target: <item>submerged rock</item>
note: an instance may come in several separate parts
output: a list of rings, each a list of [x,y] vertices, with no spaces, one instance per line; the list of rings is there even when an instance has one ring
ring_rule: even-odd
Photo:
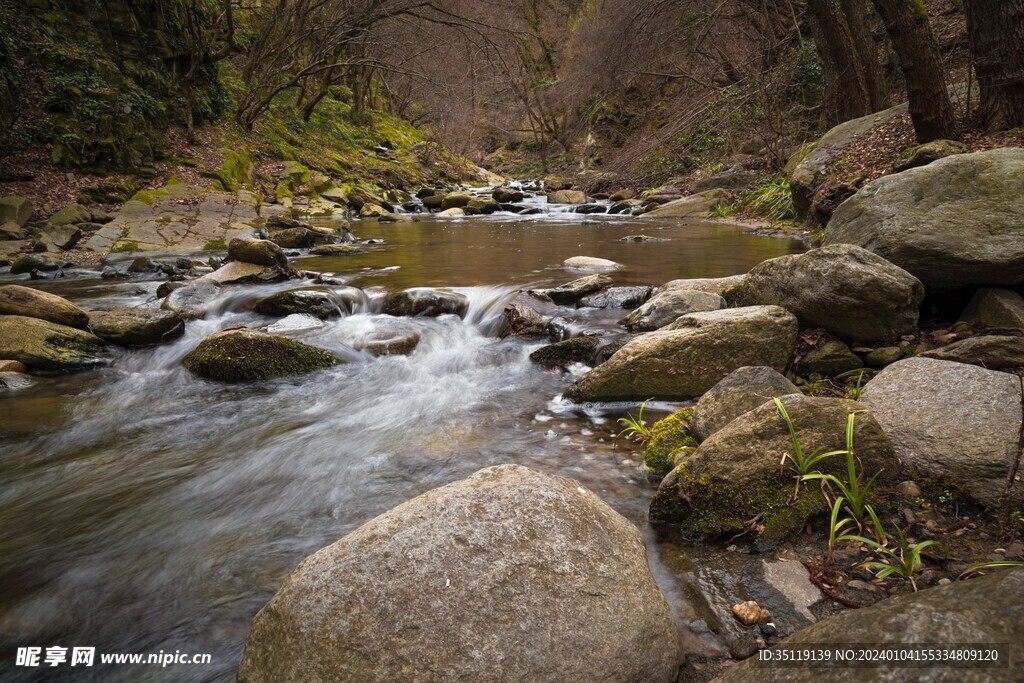
[[[1024,149],[1008,148],[951,156],[919,168],[880,178],[868,184],[839,207],[826,228],[825,245],[845,243],[863,246],[916,276],[928,289],[944,289],[975,285],[1014,285],[1024,282],[1024,201]]]
[[[888,648],[903,645],[918,647],[923,643],[942,645],[973,643],[986,648],[1002,643],[1010,649],[1001,654],[1012,662],[1020,661],[1024,654],[1024,647],[1019,636],[1024,630],[1024,567],[995,571],[990,575],[897,596],[866,608],[842,611],[788,637],[784,645],[791,651],[823,644],[845,649],[882,640]],[[745,683],[755,680],[771,683],[802,682],[810,680],[889,681],[905,680],[975,682],[1010,679],[1015,677],[1008,668],[958,668],[944,663],[907,668],[906,663],[896,664],[880,661],[867,668],[824,669],[819,666],[800,666],[796,661],[784,666],[766,666],[754,657],[725,670],[716,680],[722,683]]]
[[[389,294],[386,300],[383,312],[390,315],[399,316],[409,316],[432,317],[448,314],[456,315],[463,317],[468,312],[469,300],[465,295],[446,289],[418,288],[412,288]]]
[[[62,371],[79,369],[103,364],[96,354],[106,345],[101,339],[85,331],[36,318],[14,315],[0,315],[0,358],[19,361],[34,370]]]
[[[961,363],[925,358],[910,358],[890,365],[866,385],[860,401],[870,409],[891,439],[897,456],[924,476],[958,483],[974,501],[990,507],[997,507],[1003,502],[1018,504],[1024,502],[1024,488],[1009,475],[1018,458],[1022,416],[1021,381],[1016,376]]]
[[[534,362],[549,368],[569,365],[573,363],[582,363],[588,365],[594,365],[600,341],[594,336],[579,336],[542,347],[530,354],[530,360]]]
[[[771,398],[800,393],[798,388],[776,370],[768,367],[747,366],[739,368],[725,377],[699,399],[694,408],[693,431],[697,438],[703,441],[742,415],[762,405]]]
[[[230,382],[252,381],[305,373],[331,366],[341,361],[325,350],[296,341],[245,328],[237,328],[214,333],[201,342],[183,361],[184,367],[196,375],[209,379]]]
[[[295,289],[278,293],[259,300],[255,305],[254,310],[259,314],[275,317],[282,317],[294,314],[307,314],[322,319],[326,319],[340,316],[346,313],[335,296],[329,290],[309,289]]]
[[[106,310],[94,311],[89,314],[90,325],[94,334],[109,343],[129,347],[148,346],[167,342],[182,336],[185,330],[185,324],[182,318],[173,311],[158,309],[120,306]]]
[[[15,285],[0,286],[0,315],[12,315],[36,318],[79,329],[86,329],[89,324],[89,314],[62,297],[36,289]]]
[[[701,395],[734,370],[747,365],[768,366],[784,372],[795,345],[798,328],[796,318],[781,307],[759,306],[684,315],[668,327],[633,338],[608,360],[585,375],[565,393],[574,401],[644,400],[652,397],[663,399],[688,399]]]
[[[774,402],[770,400],[732,421],[707,439],[663,480],[651,503],[651,519],[679,524],[688,538],[729,536],[745,531],[747,523],[760,515],[758,539],[765,545],[774,546],[790,535],[803,529],[808,520],[826,509],[827,503],[816,485],[804,485],[795,504],[789,504],[795,485],[793,469],[782,463],[785,453],[793,453],[790,433]],[[856,402],[841,399],[815,398],[794,394],[781,398],[795,427],[800,443],[806,451],[844,449],[848,414],[856,413],[853,447],[869,477],[882,469],[885,480],[897,476],[899,466],[888,438],[874,418]],[[845,476],[847,460],[842,455],[818,462],[818,471]]]
[[[656,294],[648,301],[625,317],[621,322],[630,331],[652,331],[663,327],[673,322],[683,315],[691,313],[718,310],[726,308],[727,304],[724,298],[717,294],[693,290],[673,289]]]
[[[293,680],[637,681],[672,682],[683,656],[670,609],[648,569],[643,539],[635,527],[575,481],[548,476],[515,464],[484,469],[468,478],[428,492],[389,511],[304,560],[252,622],[237,676],[241,683]]]
[[[824,247],[803,254],[783,256],[763,262],[749,272],[743,285],[743,301],[752,304],[768,304],[782,306],[796,315],[803,327],[823,327],[845,338],[861,341],[894,341],[916,329],[924,289],[921,283],[909,273],[861,247],[843,244]]]

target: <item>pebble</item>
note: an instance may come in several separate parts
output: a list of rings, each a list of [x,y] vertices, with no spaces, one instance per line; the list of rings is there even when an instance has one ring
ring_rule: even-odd
[[[747,626],[751,626],[758,623],[761,617],[762,610],[758,604],[754,601],[747,601],[742,603],[737,604],[732,607],[732,611],[735,617],[742,623]]]
[[[898,484],[897,489],[900,495],[909,498],[917,498],[922,496],[922,490],[913,480],[906,480]]]

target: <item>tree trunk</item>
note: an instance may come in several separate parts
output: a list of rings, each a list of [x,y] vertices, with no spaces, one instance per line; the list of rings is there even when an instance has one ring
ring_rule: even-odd
[[[971,55],[980,90],[981,103],[979,117],[982,126],[991,129],[1006,129],[1024,126],[1024,0],[965,0],[964,5],[967,22]]]
[[[868,94],[872,112],[886,108],[888,89],[878,56],[878,48],[869,26],[869,12],[867,0],[841,0],[841,6],[846,17],[852,39],[862,65]]]
[[[825,117],[833,124],[872,113],[871,99],[862,63],[843,9],[838,0],[808,0],[810,26],[822,64],[826,90],[825,99]]]
[[[910,112],[918,142],[923,143],[942,138],[956,138],[959,132],[945,80],[938,44],[921,0],[872,0],[884,23],[900,63],[906,84]]]

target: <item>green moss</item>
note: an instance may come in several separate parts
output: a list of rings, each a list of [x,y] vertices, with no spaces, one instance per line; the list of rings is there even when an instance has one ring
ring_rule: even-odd
[[[682,447],[695,447],[699,444],[690,430],[693,414],[693,408],[687,408],[679,411],[655,423],[651,428],[652,436],[645,449],[644,464],[645,469],[656,476],[663,476],[673,470],[676,452]]]
[[[222,239],[215,239],[206,242],[203,247],[203,250],[212,251],[227,251],[227,246],[226,242]]]
[[[151,206],[156,203],[156,198],[170,195],[169,191],[163,188],[159,188],[152,190],[145,190],[137,192],[131,197],[130,201],[138,201]]]
[[[793,480],[782,473],[766,476],[749,482],[727,482],[705,477],[695,480],[689,479],[684,464],[676,468],[663,483],[651,504],[650,515],[652,519],[679,523],[683,536],[695,540],[735,535],[747,530],[746,523],[759,517],[757,538],[762,544],[773,547],[804,528],[809,521],[827,510],[827,503],[818,489],[803,487],[799,497],[791,506],[789,499],[793,490]]]
[[[111,250],[112,253],[132,253],[138,251],[138,242],[134,240],[119,240],[113,247]]]
[[[722,291],[721,295],[725,300],[730,308],[736,308],[744,306],[743,289],[743,285],[735,285],[737,286],[730,287]]]
[[[305,373],[328,367],[339,361],[323,349],[292,340],[250,331],[233,331],[206,338],[183,362],[184,367],[195,374],[205,378],[229,382],[244,382]]]

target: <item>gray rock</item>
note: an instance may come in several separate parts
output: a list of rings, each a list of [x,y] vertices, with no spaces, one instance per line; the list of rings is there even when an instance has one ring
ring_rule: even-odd
[[[666,328],[637,336],[626,344],[607,361],[580,378],[565,395],[574,401],[644,400],[652,397],[666,399],[688,399],[701,395],[735,369],[749,365],[771,367],[780,371],[785,370],[794,349],[798,328],[795,317],[779,307],[761,306],[691,314],[683,316]]]
[[[542,347],[530,354],[530,360],[534,362],[549,368],[569,365],[573,363],[581,363],[594,366],[599,346],[599,340],[592,336],[579,336]]]
[[[497,187],[492,192],[492,197],[498,202],[503,204],[520,202],[525,198],[525,194],[523,192],[507,187]]]
[[[649,299],[653,291],[651,286],[630,286],[628,287],[612,287],[604,291],[584,297],[578,301],[580,307],[635,309]]]
[[[577,256],[566,259],[563,263],[564,267],[585,270],[613,270],[623,267],[618,263],[610,260],[592,257],[582,256]]]
[[[30,273],[33,271],[45,271],[43,272],[55,271],[65,267],[70,267],[72,264],[55,257],[41,255],[39,254],[26,254],[20,256],[14,260],[11,266],[11,274],[19,274]]]
[[[767,367],[746,366],[737,369],[725,377],[699,399],[694,409],[694,415],[691,427],[695,436],[702,441],[723,428],[735,419],[761,405],[772,398],[801,393],[798,388],[774,369]]]
[[[86,312],[65,299],[53,294],[32,288],[15,285],[0,286],[0,315],[10,315],[31,317],[49,321],[57,324],[80,329],[87,329],[89,325],[89,316]]]
[[[169,342],[182,336],[185,330],[185,323],[180,316],[172,311],[158,309],[134,307],[115,307],[104,311],[94,311],[89,314],[90,325],[94,334],[108,343],[129,347],[137,347],[153,345]]]
[[[36,318],[13,315],[2,315],[0,319],[0,358],[19,361],[34,370],[59,371],[73,370],[99,365],[103,362],[96,355],[105,345],[101,339],[85,331]]]
[[[1011,466],[1017,461],[1022,416],[1020,379],[1012,375],[961,363],[918,357],[900,361],[886,368],[866,385],[860,401],[870,408],[891,439],[896,453],[904,463],[915,468],[923,476],[957,481],[975,502],[992,507],[1000,505]],[[1024,502],[1024,487],[1015,484],[1010,490],[1009,501]]]
[[[448,314],[457,315],[463,317],[468,312],[469,300],[465,295],[447,289],[413,288],[389,294],[385,303],[383,312],[390,315],[399,316],[410,316],[433,317]]]
[[[171,311],[178,314],[184,320],[204,318],[210,306],[220,293],[220,287],[218,283],[211,281],[204,281],[200,279],[183,287],[177,288],[168,294],[161,304],[161,309]]]
[[[672,280],[664,284],[657,290],[656,295],[674,289],[681,290],[691,290],[715,293],[724,296],[728,293],[741,288],[746,278],[746,274],[717,278],[687,279]]]
[[[802,374],[819,373],[825,375],[837,375],[852,370],[862,368],[864,364],[861,358],[852,352],[848,346],[841,341],[832,339],[810,349],[797,364],[796,369]]]
[[[585,296],[598,292],[612,285],[612,280],[608,275],[596,274],[577,279],[552,289],[538,290],[539,294],[545,296],[558,305],[574,305]]]
[[[896,341],[903,335],[916,329],[924,288],[912,275],[861,247],[839,244],[796,255],[790,255],[768,260],[754,267],[748,274],[743,287],[743,298],[746,303],[782,306],[796,315],[803,327],[823,327],[845,338],[864,341]]]
[[[254,310],[259,314],[275,317],[282,317],[294,314],[304,314],[311,315],[320,319],[326,319],[340,316],[348,312],[331,292],[325,289],[295,289],[278,293],[259,300],[254,306]]]
[[[945,289],[973,285],[1014,285],[1024,282],[1024,201],[1024,149],[1013,148],[958,155],[941,159],[927,166],[880,178],[868,184],[839,207],[826,229],[825,244],[849,243],[863,246],[916,276],[930,289]]]
[[[240,261],[230,261],[218,269],[201,277],[194,282],[201,283],[212,283],[217,285],[268,282],[287,278],[279,267],[271,267]]]
[[[0,224],[5,224],[9,222],[14,222],[20,227],[24,227],[28,222],[34,211],[30,201],[24,197],[10,196],[0,198]]]
[[[903,357],[903,352],[901,348],[897,346],[885,346],[873,349],[864,356],[864,363],[868,366],[874,368],[882,368],[898,361]]]
[[[547,199],[549,204],[584,204],[587,200],[587,196],[583,191],[564,189],[549,193]]]
[[[729,191],[722,189],[713,189],[666,202],[657,208],[645,214],[645,217],[668,218],[681,218],[706,217],[715,208],[722,204],[728,204],[734,199],[734,195]]]
[[[544,336],[547,332],[547,318],[527,302],[517,300],[507,306],[504,311],[504,322],[499,336],[505,337],[510,336]]]
[[[268,240],[260,240],[244,237],[236,237],[228,243],[228,260],[237,261],[267,267],[289,268],[288,259],[280,246]]]
[[[995,288],[981,288],[976,293],[961,316],[960,320],[981,328],[1024,328],[1024,298],[1011,290]]]
[[[355,245],[347,244],[325,244],[314,248],[309,252],[314,255],[325,256],[344,256],[361,254],[366,252],[366,249]]]
[[[758,183],[758,174],[752,171],[739,169],[728,169],[709,177],[698,181],[692,186],[692,191],[696,193],[717,189],[722,189],[737,194],[742,194],[748,191]]]
[[[717,294],[692,290],[674,289],[657,294],[641,306],[622,319],[621,324],[631,331],[650,331],[659,329],[673,322],[681,316],[691,313],[720,310],[726,308],[727,304],[724,298]]]
[[[608,212],[608,206],[599,204],[585,204],[579,206],[575,209],[575,213],[588,215],[591,214],[600,214]]]
[[[82,231],[77,227],[70,225],[48,227],[40,231],[34,240],[33,245],[36,251],[46,251],[54,253],[71,249],[78,243],[82,236]]]
[[[859,643],[878,643],[892,646],[931,643],[945,645],[975,643],[991,646],[1001,642],[1010,648],[1002,654],[1011,662],[1020,661],[1024,654],[1020,633],[1024,631],[1024,568],[1012,568],[981,577],[898,596],[862,609],[842,611],[789,637],[785,642],[786,649],[795,650],[816,644],[856,648]],[[905,664],[893,665],[881,662],[868,668],[848,667],[826,669],[794,665],[765,667],[753,658],[727,669],[716,679],[716,683],[746,683],[753,680],[769,683],[802,682],[812,680],[894,683],[908,680],[957,683],[986,683],[997,680],[1018,680],[1011,663],[1008,668],[957,667],[940,664],[909,668]]]
[[[497,212],[501,209],[499,202],[490,197],[475,197],[466,204],[464,208],[467,215],[489,214]]]
[[[237,675],[240,682],[333,680],[508,681],[673,681],[683,656],[669,607],[649,571],[642,537],[634,526],[576,482],[544,475],[515,464],[481,470],[468,478],[428,492],[381,515],[303,561],[252,622]]]
[[[1024,367],[1024,337],[1000,336],[978,336],[965,339],[940,348],[927,351],[919,355],[922,357],[971,364],[995,370]]]
[[[446,210],[454,208],[465,208],[473,198],[473,195],[465,192],[453,192],[443,197],[440,206],[441,210]]]
[[[0,224],[0,239],[5,240],[20,240],[25,238],[26,234],[23,228],[14,221],[10,221]]]
[[[790,434],[773,401],[768,401],[729,423],[704,441],[695,452],[663,480],[651,503],[650,514],[652,519],[679,524],[687,537],[715,537],[742,532],[747,521],[763,514],[764,529],[759,536],[761,543],[772,546],[804,528],[808,520],[826,510],[828,505],[816,485],[803,486],[797,504],[788,504],[795,485],[793,469],[779,463],[793,449]],[[888,438],[872,415],[864,412],[858,402],[841,399],[809,397],[795,394],[781,398],[794,425],[800,443],[805,451],[844,449],[848,414],[857,412],[854,434],[855,452],[869,476],[883,469],[882,481],[898,476],[899,467]],[[818,462],[817,471],[846,476],[846,457],[834,456]]]
[[[962,154],[970,152],[969,146],[959,141],[947,140],[936,140],[925,144],[912,147],[904,151],[893,164],[894,171],[899,172],[927,165],[940,159],[957,154]]]
[[[76,225],[92,221],[92,215],[88,208],[76,203],[65,206],[56,212],[47,219],[52,226]]]
[[[270,237],[270,241],[285,249],[306,249],[321,246],[336,239],[331,235],[304,227],[295,227],[274,232]]]

